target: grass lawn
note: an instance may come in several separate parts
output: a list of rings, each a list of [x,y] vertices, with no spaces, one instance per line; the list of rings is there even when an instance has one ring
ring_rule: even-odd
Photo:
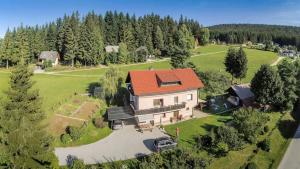
[[[167,133],[174,137],[176,137],[176,128],[178,127],[180,131],[179,136],[179,140],[178,142],[180,146],[185,147],[193,148],[195,142],[194,137],[200,135],[205,135],[213,127],[219,126],[225,124],[223,123],[231,119],[231,116],[228,114],[224,114],[222,115],[213,115],[203,118],[197,119],[193,119],[186,121],[181,122],[173,125],[169,125],[165,126],[165,131],[166,129]]]
[[[289,125],[285,125],[282,123],[288,123],[292,118],[289,113],[283,115],[280,113],[269,113],[270,120],[267,124],[271,130],[268,133],[262,136],[259,136],[258,141],[261,141],[267,137],[271,139],[271,151],[267,152],[259,150],[257,154],[254,153],[253,150],[257,149],[256,145],[251,145],[247,144],[243,150],[237,151],[230,151],[227,156],[219,158],[208,158],[212,160],[207,169],[238,169],[242,166],[248,162],[253,161],[258,165],[260,169],[271,168],[276,169],[280,162],[287,148],[292,136],[295,129]],[[225,121],[231,119],[231,116],[227,114],[228,115],[214,115],[204,118],[198,119],[194,119],[183,122],[177,124],[171,125],[165,127],[166,130],[170,135],[175,136],[177,126],[180,129],[179,144],[180,147],[189,148],[194,148],[195,144],[194,137],[198,135],[204,135],[210,131],[211,127],[223,125]],[[200,150],[199,154],[208,156],[206,152]],[[289,133],[289,136],[285,136],[283,133]],[[283,124],[282,127],[278,127],[278,124]]]
[[[92,143],[97,141],[108,136],[112,131],[111,130],[107,125],[103,128],[97,128],[91,123],[93,122],[89,122],[87,126],[84,130],[84,131],[79,140],[74,141],[66,145],[62,143],[61,144],[60,138],[56,137],[55,141],[55,145],[59,147],[65,147],[81,145],[86,144]]]
[[[73,97],[75,93],[86,93],[88,89],[89,85],[99,81],[100,77],[104,74],[106,68],[98,68],[94,69],[86,70],[79,69],[75,71],[69,72],[62,71],[55,74],[38,74],[34,75],[33,80],[37,83],[33,86],[39,90],[43,101],[42,107],[47,114],[48,117],[46,121],[52,118],[58,108],[67,102]],[[215,70],[224,72],[224,59],[228,46],[220,45],[209,45],[195,49],[194,53],[196,53],[190,60],[195,63],[198,68],[203,71]],[[277,55],[274,53],[251,49],[245,49],[249,62],[249,69],[247,78],[242,81],[249,82],[261,64],[270,64],[277,59]],[[117,65],[124,74],[124,78],[129,70],[134,70],[147,69],[151,67],[155,69],[166,69],[171,68],[168,60],[156,62],[128,65]],[[3,96],[3,91],[8,88],[9,75],[9,71],[0,68],[0,97]],[[220,122],[216,121],[216,125]]]

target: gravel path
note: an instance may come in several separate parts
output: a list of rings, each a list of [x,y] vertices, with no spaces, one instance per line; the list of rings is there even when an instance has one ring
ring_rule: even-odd
[[[124,160],[139,157],[137,156],[147,155],[152,153],[153,143],[154,139],[163,136],[167,135],[163,133],[157,128],[153,128],[155,129],[151,132],[147,132],[141,133],[136,131],[133,126],[125,126],[123,129],[112,132],[109,136],[94,143],[86,145],[76,147],[58,148],[55,149],[55,153],[59,160],[59,165],[66,165],[69,157],[76,157],[83,160],[87,164],[93,164],[105,162],[110,161],[120,160]]]

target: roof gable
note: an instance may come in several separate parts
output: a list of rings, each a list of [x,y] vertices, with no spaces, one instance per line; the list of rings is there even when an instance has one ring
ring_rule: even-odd
[[[187,69],[162,70],[154,70],[134,71],[130,71],[128,74],[127,78],[126,83],[131,83],[132,87],[132,89],[135,95],[151,95],[177,92],[191,90],[200,88],[204,87],[203,83],[201,81],[192,69],[187,68]],[[166,83],[179,82],[178,84],[174,85],[160,85],[160,81]]]
[[[249,98],[254,97],[254,95],[249,84],[239,84],[241,85],[237,85],[231,86],[231,87],[235,93],[236,93],[239,98],[243,100]]]

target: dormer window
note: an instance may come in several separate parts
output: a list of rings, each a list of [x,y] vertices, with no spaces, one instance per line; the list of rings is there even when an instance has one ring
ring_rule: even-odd
[[[174,73],[170,72],[166,72],[160,73],[162,72],[157,72],[156,75],[157,81],[159,86],[161,87],[168,86],[181,85],[181,81],[180,80]]]

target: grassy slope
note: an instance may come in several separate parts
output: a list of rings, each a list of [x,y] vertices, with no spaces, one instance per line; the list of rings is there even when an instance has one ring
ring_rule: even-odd
[[[268,123],[270,130],[268,134],[270,134],[269,138],[271,139],[271,151],[267,152],[259,150],[257,154],[252,153],[256,149],[256,145],[248,145],[243,149],[239,151],[231,151],[227,156],[220,158],[213,158],[212,162],[208,168],[211,169],[217,169],[221,168],[226,169],[238,169],[246,163],[250,161],[253,161],[258,164],[259,168],[262,169],[269,168],[276,169],[290,141],[290,138],[286,138],[283,136],[278,128],[277,124],[281,117],[281,113],[271,113],[269,115],[271,120]],[[230,119],[230,115],[219,116],[221,115],[214,115],[204,118],[198,119],[194,119],[177,124],[171,125],[165,127],[166,131],[174,137],[177,126],[180,130],[180,134],[179,145],[186,148],[194,148],[195,143],[193,138],[198,135],[203,135],[210,131],[210,128],[214,126],[224,125],[224,121]],[[288,113],[283,116],[282,121],[292,119]],[[259,137],[260,141],[269,136],[266,134]],[[288,132],[291,128],[286,128],[284,132]],[[201,152],[201,154],[208,155],[205,153]]]

